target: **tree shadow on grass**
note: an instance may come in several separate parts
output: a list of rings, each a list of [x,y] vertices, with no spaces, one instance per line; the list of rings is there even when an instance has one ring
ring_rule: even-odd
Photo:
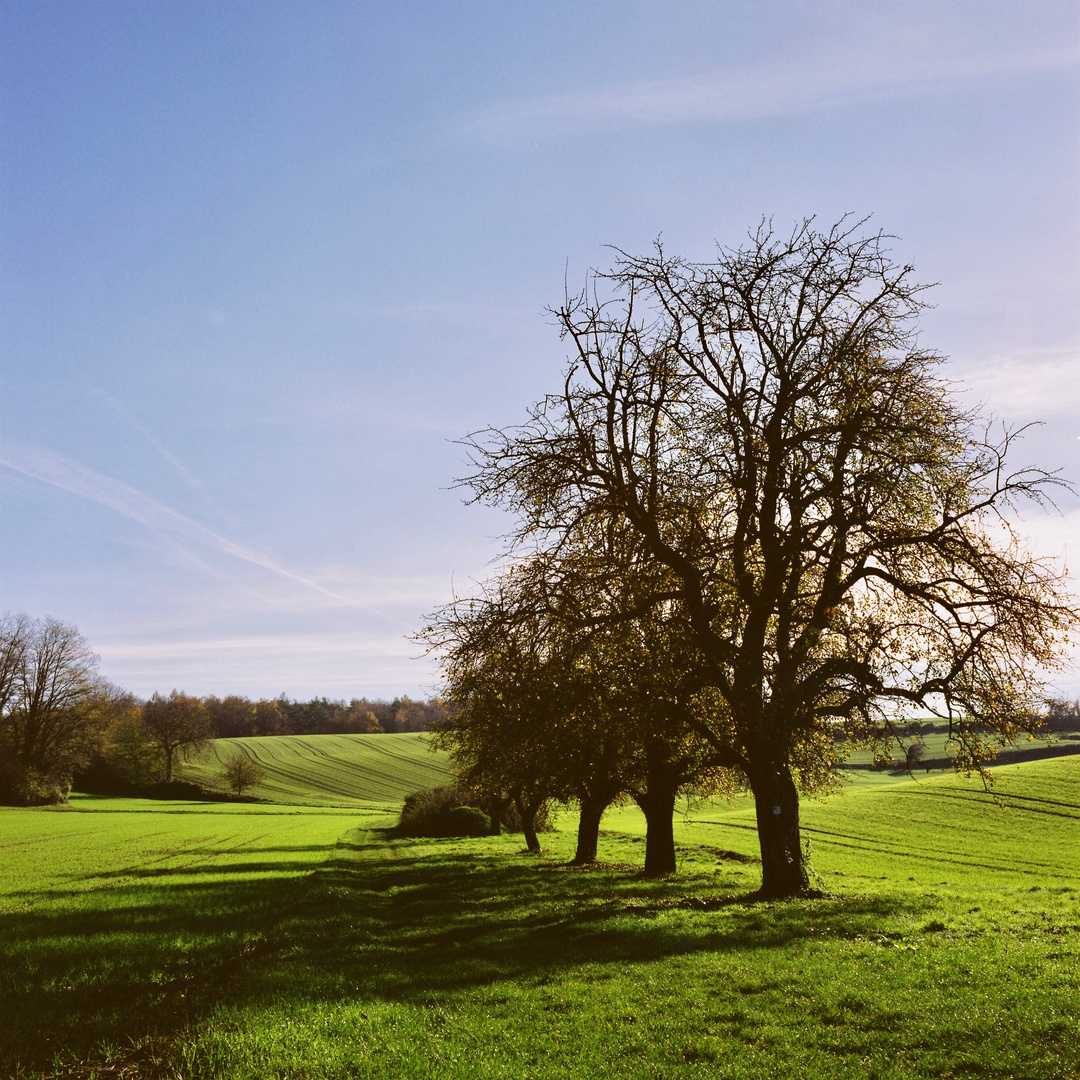
[[[220,1003],[340,1001],[344,992],[404,1004],[449,999],[463,990],[505,982],[538,986],[583,967],[596,982],[629,965],[712,951],[754,953],[827,931],[846,938],[870,933],[905,906],[895,898],[839,898],[756,904],[733,877],[699,873],[653,881],[616,865],[570,874],[563,863],[519,857],[512,842],[400,840],[388,829],[350,833],[323,867],[305,878],[297,873],[311,864],[252,859],[222,867],[180,867],[0,916],[0,999],[14,1003],[0,1028],[0,1075],[15,1074],[17,1068],[50,1072],[54,1059],[76,1063],[55,1075],[89,1076],[89,1058],[101,1065],[101,1044],[113,1044],[125,1064],[137,1063],[139,1076],[165,1069],[170,1044]]]
[[[301,899],[311,861],[283,862],[277,859],[203,868],[175,868],[176,881],[168,880],[169,871],[105,888],[56,895],[35,908],[0,915],[0,1000],[5,1003],[4,1022],[0,1024],[0,1075],[17,1075],[19,1070],[52,1073],[54,1060],[83,1060],[102,1042],[118,1047],[164,1042],[197,1015],[237,962],[237,957]]]
[[[462,989],[499,983],[542,984],[569,970],[587,968],[594,982],[629,965],[706,952],[751,954],[824,934],[848,938],[880,933],[881,921],[920,906],[917,898],[847,896],[757,904],[752,894],[719,892],[713,875],[695,874],[656,881],[613,868],[600,868],[586,874],[554,872],[564,868],[521,858],[456,850],[452,843],[380,843],[369,833],[313,876],[306,899],[274,935],[269,953],[241,975],[235,988],[240,1000],[322,1000],[340,996],[342,986],[361,986],[362,996],[406,1004],[450,999]]]

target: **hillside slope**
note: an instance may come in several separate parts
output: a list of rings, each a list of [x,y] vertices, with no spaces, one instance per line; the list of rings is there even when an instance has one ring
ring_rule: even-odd
[[[280,736],[213,740],[199,758],[184,766],[180,776],[209,788],[223,789],[226,785],[220,774],[224,760],[239,752],[256,762],[265,772],[263,780],[250,794],[271,802],[296,805],[341,805],[351,803],[400,803],[407,794],[418,789],[442,785],[452,781],[448,754],[431,749],[429,736],[418,733],[407,734]]]

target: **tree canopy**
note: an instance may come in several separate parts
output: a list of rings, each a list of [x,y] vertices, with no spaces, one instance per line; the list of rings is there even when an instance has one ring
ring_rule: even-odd
[[[1064,636],[1079,618],[1056,565],[1030,555],[1014,530],[1013,513],[1023,502],[1041,504],[1062,480],[1050,471],[1009,465],[1019,432],[996,429],[957,401],[942,372],[942,358],[919,344],[915,330],[923,293],[910,266],[893,263],[882,238],[846,221],[822,232],[809,220],[785,237],[763,224],[739,250],[720,249],[714,262],[692,263],[670,256],[659,243],[646,257],[620,253],[613,270],[595,273],[554,312],[571,353],[562,389],[536,405],[524,426],[473,435],[473,495],[516,512],[513,551],[569,552],[576,537],[623,529],[633,540],[639,587],[633,606],[594,610],[605,592],[588,593],[586,621],[677,617],[694,637],[695,680],[717,692],[722,706],[700,723],[719,763],[742,772],[756,797],[765,894],[786,895],[808,887],[798,823],[798,791],[830,768],[837,729],[863,737],[887,737],[904,711],[915,707],[948,717],[962,768],[981,768],[997,742],[1034,729],[1042,704],[1044,673],[1061,659]],[[602,561],[582,567],[578,587],[605,575]]]
[[[74,626],[55,619],[34,620],[24,615],[4,615],[0,621],[0,797],[6,801],[36,801],[65,798],[74,771],[88,759],[110,717],[118,694],[96,671],[98,659]]]

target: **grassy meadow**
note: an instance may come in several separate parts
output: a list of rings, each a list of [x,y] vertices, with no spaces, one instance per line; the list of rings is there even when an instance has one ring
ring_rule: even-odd
[[[1001,766],[993,793],[948,774],[854,785],[826,800],[805,800],[803,815],[823,896],[789,903],[751,903],[759,875],[752,809],[746,800],[697,807],[677,820],[680,872],[659,882],[641,877],[645,823],[633,806],[614,809],[604,819],[598,867],[570,869],[576,820],[564,813],[540,857],[525,855],[518,835],[470,840],[401,839],[392,832],[397,802],[370,800],[350,811],[312,805],[159,803],[77,796],[68,809],[0,811],[0,999],[9,1005],[0,1033],[0,1075],[207,1078],[476,1077],[923,1077],[1080,1078],[1080,762],[1075,756]]]
[[[5,1003],[5,1022],[0,1025],[0,1076],[47,1073],[72,1062],[137,1050],[157,1055],[161,1035],[182,1021],[194,996],[220,982],[226,972],[302,896],[306,876],[324,862],[342,833],[364,818],[364,813],[209,803],[160,802],[75,795],[66,809],[0,810],[0,1001]]]

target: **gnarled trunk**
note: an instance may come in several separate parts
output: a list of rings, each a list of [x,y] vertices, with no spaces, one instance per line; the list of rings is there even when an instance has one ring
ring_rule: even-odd
[[[788,765],[774,764],[763,768],[751,770],[748,777],[755,800],[758,832],[762,863],[762,877],[761,896],[780,898],[807,892],[810,888],[809,873],[801,846],[798,793]]]
[[[585,796],[580,799],[580,814],[577,835],[577,847],[573,861],[574,865],[583,865],[595,862],[597,853],[599,828],[602,816],[608,804],[601,799]]]
[[[515,794],[514,800],[522,825],[528,851],[538,854],[542,851],[535,829],[535,816],[540,804],[536,802],[530,802]]]
[[[671,761],[667,746],[658,740],[654,740],[646,746],[646,789],[633,796],[645,815],[647,823],[645,865],[645,873],[650,876],[661,876],[676,871],[676,861],[673,828],[674,805],[680,781],[678,772]]]

